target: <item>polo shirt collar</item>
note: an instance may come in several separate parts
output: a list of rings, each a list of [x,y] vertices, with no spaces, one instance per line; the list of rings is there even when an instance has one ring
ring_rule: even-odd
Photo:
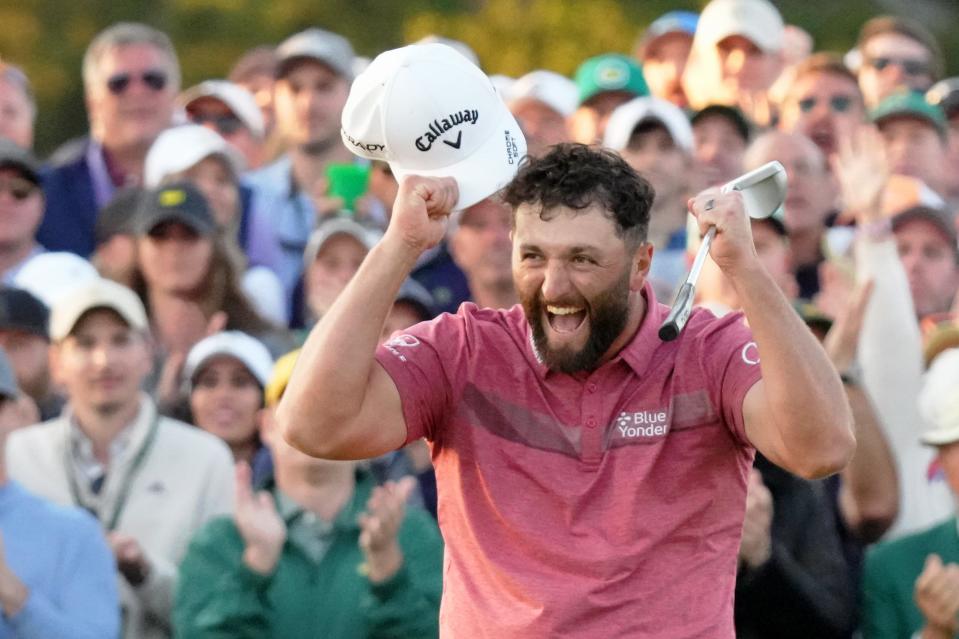
[[[611,361],[604,364],[601,368],[623,361],[627,365],[638,375],[644,374],[655,351],[662,343],[658,335],[659,327],[663,320],[663,309],[657,301],[652,285],[647,279],[640,294],[646,299],[646,307],[643,319],[633,338]],[[535,346],[532,334],[532,330],[527,320],[527,337],[533,360],[533,368],[542,380],[554,374],[543,362]]]

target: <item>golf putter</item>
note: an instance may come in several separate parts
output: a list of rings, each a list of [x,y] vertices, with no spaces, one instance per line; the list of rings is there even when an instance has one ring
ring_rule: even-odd
[[[784,204],[787,185],[787,177],[784,167],[777,161],[772,161],[731,181],[721,187],[720,192],[727,193],[736,190],[742,193],[746,212],[751,218],[762,219],[770,216]],[[668,316],[657,333],[662,341],[671,341],[676,339],[683,329],[690,315],[695,295],[695,286],[716,232],[716,227],[710,227],[704,237],[686,279],[677,293]]]

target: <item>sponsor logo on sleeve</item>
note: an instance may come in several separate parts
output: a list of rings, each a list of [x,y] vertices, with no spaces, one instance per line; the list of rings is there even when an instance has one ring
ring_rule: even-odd
[[[404,362],[408,360],[403,354],[400,349],[407,349],[419,346],[421,342],[414,336],[406,334],[401,334],[384,343],[384,347],[392,354]]]
[[[760,360],[757,343],[753,342],[747,342],[744,346],[741,352],[741,359],[748,365],[756,365],[760,363]]]

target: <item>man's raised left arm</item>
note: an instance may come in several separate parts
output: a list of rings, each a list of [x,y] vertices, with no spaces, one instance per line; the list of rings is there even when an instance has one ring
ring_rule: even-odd
[[[855,448],[852,414],[838,374],[821,346],[787,300],[774,280],[762,266],[756,253],[741,194],[735,192],[724,194],[713,188],[702,193],[690,202],[690,209],[697,218],[702,232],[714,225],[718,229],[710,251],[712,258],[735,287],[758,348],[762,377],[747,393],[742,407],[746,433],[751,443],[775,464],[805,478],[823,477],[841,470],[853,455]]]

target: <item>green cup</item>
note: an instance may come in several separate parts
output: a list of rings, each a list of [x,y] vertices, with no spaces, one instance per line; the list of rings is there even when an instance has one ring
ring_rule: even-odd
[[[352,163],[335,163],[327,165],[326,174],[328,182],[328,195],[342,198],[344,202],[344,208],[354,212],[355,203],[358,198],[366,193],[368,188],[370,171],[369,167]]]

